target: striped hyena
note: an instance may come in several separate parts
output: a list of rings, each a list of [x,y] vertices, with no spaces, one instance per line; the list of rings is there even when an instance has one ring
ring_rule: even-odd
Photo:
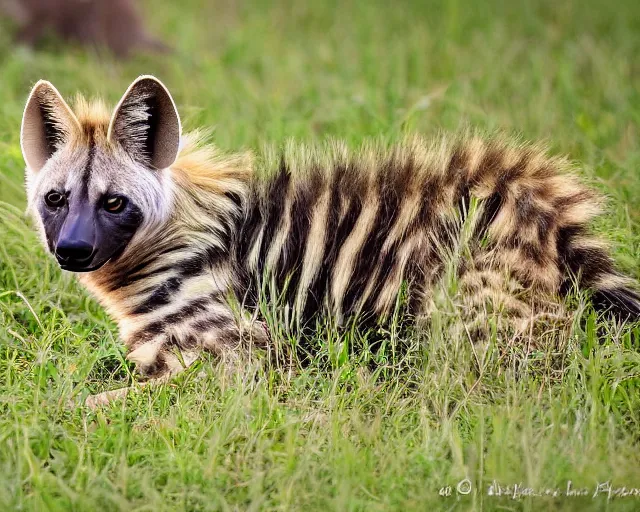
[[[467,260],[458,266],[458,281],[467,315],[479,317],[487,312],[487,301],[518,325],[539,313],[537,304],[558,304],[573,282],[593,293],[594,305],[620,318],[636,320],[640,315],[640,299],[631,281],[618,273],[604,245],[590,235],[588,225],[602,203],[596,193],[580,183],[565,159],[548,156],[541,147],[472,136],[442,137],[430,142],[417,137],[390,148],[373,145],[353,154],[337,143],[320,150],[286,148],[279,157],[257,163],[247,154],[223,158],[196,134],[182,135],[179,116],[167,88],[152,76],[135,79],[110,116],[102,103],[78,100],[72,110],[48,81],[38,81],[27,101],[21,131],[29,206],[37,221],[42,238],[63,269],[78,273],[81,281],[116,319],[129,356],[143,374],[153,377],[169,376],[195,360],[202,349],[224,354],[240,351],[246,338],[263,345],[269,340],[265,327],[254,319],[264,285],[275,291],[300,325],[322,312],[342,323],[354,317],[384,321],[394,308],[400,288],[407,291],[407,314],[411,318],[428,316],[433,304],[432,290],[464,229],[467,234]]]

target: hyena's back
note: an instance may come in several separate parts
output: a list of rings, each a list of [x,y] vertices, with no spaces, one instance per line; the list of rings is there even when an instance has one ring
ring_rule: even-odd
[[[539,147],[465,137],[453,139],[443,138],[430,145],[420,138],[391,149],[364,149],[355,157],[340,147],[321,152],[287,150],[274,171],[254,181],[249,202],[249,212],[241,230],[237,255],[251,279],[252,295],[259,296],[259,290],[278,291],[280,299],[293,306],[303,320],[324,309],[342,319],[358,314],[362,317],[387,316],[393,309],[404,282],[408,285],[408,306],[411,314],[427,314],[432,288],[449,262],[455,264],[465,305],[482,310],[487,302],[519,317],[535,314],[535,302],[558,299],[575,283],[594,292],[595,305],[623,318],[640,316],[640,301],[627,280],[617,273],[605,247],[588,233],[588,224],[599,211],[599,196],[579,182],[564,159],[548,157]]]

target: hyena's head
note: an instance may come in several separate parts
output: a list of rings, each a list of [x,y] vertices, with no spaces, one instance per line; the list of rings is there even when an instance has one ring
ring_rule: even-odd
[[[160,227],[168,218],[171,206],[171,178],[168,169],[175,161],[180,145],[180,122],[173,100],[164,85],[153,77],[143,76],[132,83],[109,118],[97,104],[92,106],[81,102],[75,113],[65,102],[53,85],[45,81],[38,82],[29,96],[22,121],[21,144],[26,166],[26,185],[30,210],[37,220],[43,238],[63,269],[78,272],[92,271],[117,258],[127,249],[135,250],[135,241],[143,239],[143,233]]]

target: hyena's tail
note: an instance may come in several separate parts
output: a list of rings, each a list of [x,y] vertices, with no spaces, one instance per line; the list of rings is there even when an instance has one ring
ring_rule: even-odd
[[[466,153],[475,155],[475,165],[470,166],[471,192],[482,199],[487,207],[484,228],[503,258],[504,265],[530,283],[543,289],[559,291],[566,294],[576,282],[580,288],[592,291],[594,307],[624,321],[640,321],[640,298],[638,283],[619,272],[606,245],[589,231],[592,219],[600,213],[602,201],[598,193],[584,185],[572,172],[572,167],[566,159],[549,157],[542,148],[531,146],[512,146],[498,142],[483,144],[473,141],[467,145]]]
[[[640,321],[640,297],[637,284],[634,280],[622,275],[617,269],[608,249],[598,240],[593,237],[581,235],[578,229],[568,228],[560,231],[558,239],[558,256],[567,278],[563,286],[564,290],[569,286],[569,277],[577,280],[579,286],[592,291],[592,302],[596,310],[602,311],[622,321]]]

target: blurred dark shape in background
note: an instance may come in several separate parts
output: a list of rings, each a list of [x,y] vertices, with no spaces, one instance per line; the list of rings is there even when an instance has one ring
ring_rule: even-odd
[[[120,57],[125,57],[136,50],[166,52],[171,50],[161,41],[149,35],[145,29],[142,18],[132,0],[0,0],[0,11],[18,25],[17,41],[34,47],[50,31],[65,40],[78,42],[82,44],[108,48]]]

